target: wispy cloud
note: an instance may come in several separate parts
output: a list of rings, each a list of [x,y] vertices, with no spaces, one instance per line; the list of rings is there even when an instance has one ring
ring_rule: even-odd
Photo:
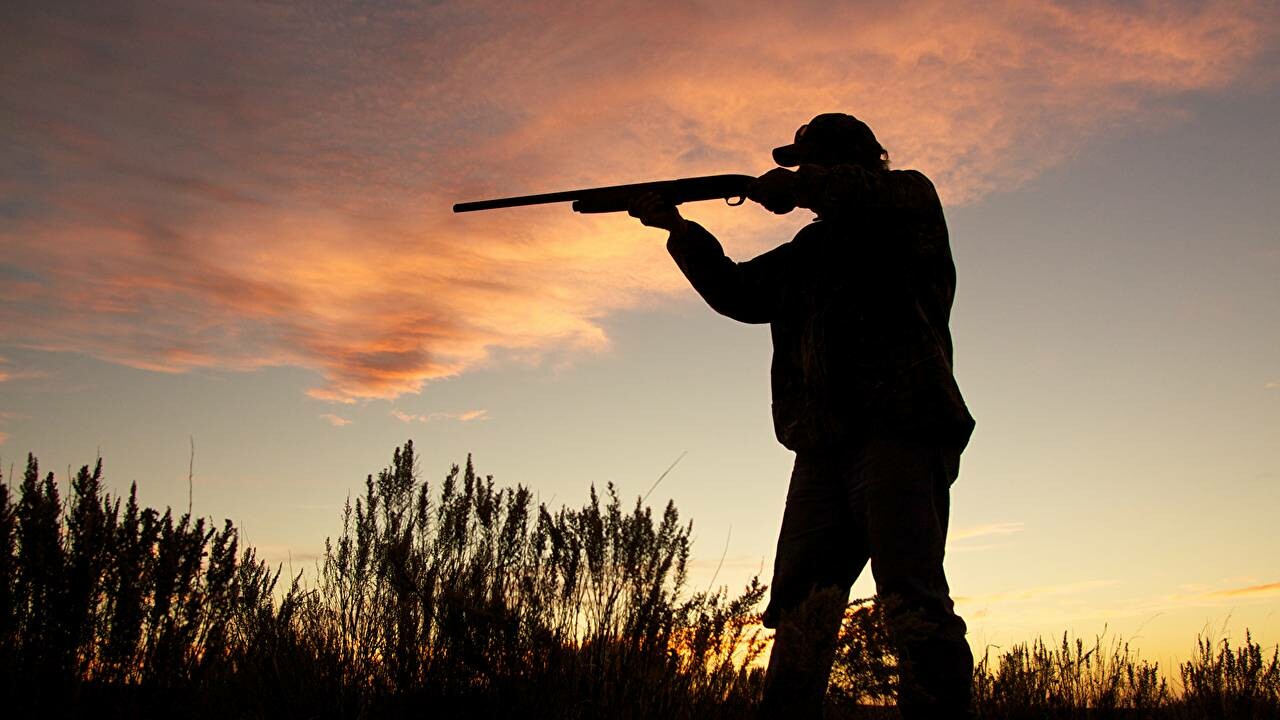
[[[1269,381],[1264,384],[1264,388],[1269,390],[1276,389],[1280,389],[1280,382],[1276,381]]]
[[[315,550],[300,550],[288,545],[278,544],[256,544],[255,548],[257,557],[270,565],[281,564],[311,564],[322,558],[323,554]]]
[[[19,414],[11,411],[0,411],[0,428],[8,424],[12,420],[20,416]],[[1,429],[0,430],[0,445],[4,445],[10,437],[10,433]]]
[[[8,5],[0,29],[4,82],[0,97],[0,187],[6,199],[0,221],[6,300],[0,307],[6,342],[31,348],[74,351],[157,371],[290,365],[313,369],[320,378],[312,396],[342,402],[416,392],[432,381],[503,359],[569,358],[608,347],[601,319],[687,289],[664,253],[660,238],[625,218],[571,216],[564,207],[452,217],[450,203],[492,195],[692,174],[768,169],[768,150],[815,112],[844,108],[866,117],[899,164],[928,171],[951,204],[1019,185],[1116,127],[1178,121],[1187,95],[1259,82],[1258,62],[1275,37],[1280,9],[1267,2],[1128,3],[1005,2],[976,7],[937,0],[883,7],[810,2],[723,7],[672,2],[594,4],[466,2],[360,5],[334,2],[251,4],[208,1],[106,13],[94,2]],[[740,255],[778,236],[777,222],[760,209],[709,208],[690,211],[716,223]]]
[[[1213,598],[1266,597],[1275,597],[1280,596],[1280,582],[1271,583],[1216,590],[1204,593],[1205,597]]]
[[[1025,524],[1021,522],[996,522],[982,524],[965,528],[960,528],[950,531],[947,540],[947,553],[969,553],[982,552],[1010,547],[1011,543],[1005,542],[992,542],[974,543],[973,540],[981,538],[993,539],[998,538],[1005,538],[1022,532]]]
[[[489,419],[488,411],[484,410],[470,410],[459,412],[436,412],[424,414],[412,414],[397,410],[392,410],[391,415],[402,422],[408,423],[415,422],[424,423],[441,420],[453,420],[463,423]]]
[[[1202,585],[1184,586],[1176,592],[1151,594],[1143,593],[1126,597],[1110,597],[1098,602],[1093,598],[1072,608],[1077,617],[1091,617],[1101,619],[1139,616],[1185,608],[1227,608],[1256,601],[1267,601],[1280,596],[1280,583],[1255,584],[1221,587]]]
[[[30,369],[20,369],[12,367],[11,361],[7,357],[0,356],[0,383],[29,379],[37,379],[47,377],[46,373],[38,370]]]
[[[998,522],[983,524],[959,529],[950,533],[950,540],[963,540],[982,537],[999,536],[1005,536],[1020,533],[1024,528],[1024,522]]]
[[[353,421],[334,414],[328,413],[319,415],[321,419],[325,420],[335,427],[343,427],[352,424]]]
[[[1101,589],[1117,585],[1119,581],[1099,579],[1060,584],[1044,585],[1010,590],[994,593],[953,598],[957,604],[974,604],[983,605],[1026,602],[1046,598],[1088,594]]]
[[[1148,587],[1134,587],[1117,580],[1092,580],[1079,582],[1014,589],[990,594],[956,597],[955,601],[964,607],[962,613],[966,619],[999,618],[1002,624],[1012,623],[1038,627],[1061,628],[1068,623],[1083,622],[1096,623],[1099,627],[1125,619],[1138,618],[1148,619],[1163,613],[1193,608],[1227,610],[1251,604],[1274,602],[1280,595],[1280,583],[1254,584],[1222,587],[1200,584],[1183,586],[1174,592],[1164,592]]]

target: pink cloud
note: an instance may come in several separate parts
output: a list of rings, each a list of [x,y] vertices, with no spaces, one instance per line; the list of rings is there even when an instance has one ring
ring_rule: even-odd
[[[425,414],[412,414],[397,410],[392,410],[391,415],[402,422],[408,423],[417,422],[426,423],[446,419],[464,423],[489,419],[488,410],[470,410],[459,412],[436,412]]]
[[[0,310],[7,343],[31,348],[79,352],[160,372],[292,365],[316,372],[315,397],[343,403],[419,392],[427,383],[500,361],[538,362],[607,349],[603,317],[688,292],[655,234],[623,218],[574,216],[563,207],[452,216],[451,202],[494,195],[714,172],[760,172],[769,166],[767,151],[815,112],[844,108],[868,119],[898,164],[928,171],[952,205],[1018,186],[1116,128],[1184,117],[1186,96],[1272,81],[1257,65],[1275,37],[1279,12],[1271,3],[1106,4],[1039,1],[982,6],[923,1],[878,8],[812,3],[717,8],[676,3],[595,5],[466,3],[381,8],[193,3],[135,13],[21,11],[0,30],[6,99],[24,110],[8,117],[0,184],[15,210],[0,217],[6,299]],[[697,206],[689,214],[714,221],[738,256],[759,249],[786,232],[763,210]]]
[[[334,414],[328,413],[319,415],[321,419],[325,420],[335,427],[343,427],[352,424],[353,421]]]

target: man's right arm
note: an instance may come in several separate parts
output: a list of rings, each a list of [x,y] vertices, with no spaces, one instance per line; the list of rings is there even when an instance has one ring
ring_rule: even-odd
[[[776,317],[785,264],[792,250],[790,245],[783,245],[746,262],[737,263],[726,256],[718,240],[697,223],[686,221],[683,228],[672,231],[667,243],[667,249],[678,266],[694,288],[715,311],[743,323],[769,323]]]
[[[695,289],[714,310],[733,319],[746,323],[768,323],[774,319],[785,278],[785,266],[793,250],[789,243],[744,263],[737,263],[728,258],[716,238],[699,225],[683,218],[677,208],[654,193],[645,193],[633,199],[628,212],[647,226],[666,229],[670,234],[666,247],[678,266]]]

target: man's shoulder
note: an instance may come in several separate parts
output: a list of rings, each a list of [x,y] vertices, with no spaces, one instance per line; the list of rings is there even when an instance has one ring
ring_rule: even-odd
[[[897,182],[926,187],[933,192],[935,188],[931,179],[920,170],[907,168],[908,169],[893,169],[886,172]]]
[[[800,228],[789,242],[783,244],[777,249],[788,248],[787,252],[805,253],[827,242],[835,224],[815,219],[815,220]]]
[[[895,205],[922,209],[939,207],[941,203],[936,189],[933,183],[923,172],[913,169],[896,169],[887,171],[891,180],[892,194]]]

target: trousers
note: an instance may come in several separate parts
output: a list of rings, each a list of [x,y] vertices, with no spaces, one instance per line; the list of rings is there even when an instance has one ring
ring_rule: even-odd
[[[951,487],[958,474],[960,449],[925,441],[891,438],[866,440],[835,447],[797,453],[777,548],[770,600],[763,617],[764,626],[777,630],[767,672],[761,710],[762,717],[820,718],[844,609],[852,585],[869,561],[879,597],[888,600],[890,634],[895,640],[899,671],[898,703],[903,718],[966,718],[969,712],[973,658],[965,637],[966,623],[955,613],[943,567]],[[895,626],[910,620],[911,631],[895,632]],[[836,602],[814,603],[822,593]]]

